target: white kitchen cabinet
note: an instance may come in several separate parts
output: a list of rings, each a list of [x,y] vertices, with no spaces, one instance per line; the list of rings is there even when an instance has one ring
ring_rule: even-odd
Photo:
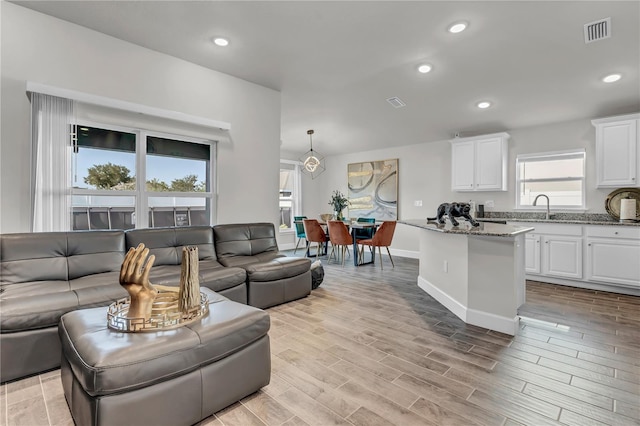
[[[578,225],[553,224],[545,223],[531,223],[513,222],[518,225],[535,227],[534,231],[526,235],[525,244],[525,273],[552,277],[576,279],[581,279],[583,275],[583,265],[582,249],[583,245],[582,232],[582,226]]]
[[[474,187],[475,179],[474,175],[475,171],[475,144],[472,140],[467,142],[452,143],[452,189],[456,191],[473,191]]]
[[[640,288],[640,227],[612,225],[596,225],[562,224],[531,222],[509,222],[510,224],[536,228],[525,235],[525,271],[528,278],[540,281],[572,286],[632,294],[639,294]]]
[[[587,280],[596,282],[613,283],[640,288],[640,229],[617,227],[603,227],[587,226],[586,241],[587,245],[586,276]]]
[[[559,236],[555,235],[553,236],[543,236],[544,245],[541,250],[543,254],[542,263],[542,272],[544,275],[557,277],[578,279],[582,278],[582,237]]]
[[[639,127],[640,113],[628,115],[592,120],[592,124],[596,127],[596,167],[597,187],[640,187],[640,180],[638,175],[640,170],[640,155],[638,127]]]
[[[493,134],[475,137],[459,138],[450,141],[452,146],[452,191],[507,191],[507,167],[508,153],[507,142],[510,134],[504,133]]]
[[[541,239],[540,235],[528,233],[525,237],[525,272],[529,274],[541,274],[540,258],[540,243]]]

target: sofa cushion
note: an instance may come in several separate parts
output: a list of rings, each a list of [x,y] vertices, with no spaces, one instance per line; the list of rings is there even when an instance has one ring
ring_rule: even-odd
[[[105,306],[118,299],[129,295],[118,283],[119,271],[100,274],[95,274],[68,281],[43,281],[15,284],[3,286],[0,295],[0,326],[2,333],[7,333],[56,326],[62,315],[73,310],[101,306]]]
[[[200,260],[199,263],[199,269],[201,270],[205,270],[222,269],[225,267],[216,260],[212,259],[206,259],[204,260]]]
[[[275,226],[271,223],[254,223],[252,224],[235,224],[217,225],[213,227],[215,239],[215,244],[218,261],[225,266],[239,266],[242,264],[248,264],[254,262],[247,257],[259,256],[263,256],[255,260],[259,262],[270,260],[279,255],[275,232]]]
[[[52,293],[56,293],[70,291],[70,286],[68,281],[64,280],[47,280],[45,281],[25,282],[18,285],[9,284],[0,286],[0,299],[18,298]]]
[[[119,271],[92,275],[79,278],[69,282],[71,289],[77,294],[78,300],[78,309],[81,309],[108,305],[115,300],[129,296],[128,292],[119,284]]]
[[[31,282],[49,280],[60,280],[64,281],[68,280],[67,251],[67,236],[65,232],[51,232],[49,233],[24,233],[0,235],[0,278],[3,284]]]
[[[153,284],[172,285],[179,285],[179,280],[181,272],[181,265],[155,265],[155,262],[154,265],[151,269],[150,274],[150,280]],[[225,269],[218,261],[211,259],[199,261],[199,267],[200,271],[206,270],[210,270]]]
[[[77,231],[71,232],[29,233],[8,234],[0,236],[0,275],[2,279],[2,284],[32,282],[47,280],[66,280],[103,272],[118,271],[124,259],[124,246],[125,240],[123,231]]]
[[[226,267],[238,267],[245,268],[250,265],[258,263],[262,263],[271,261],[275,259],[280,258],[286,257],[286,255],[278,252],[269,251],[263,253],[257,254],[253,256],[236,256],[220,259],[220,262]]]
[[[70,232],[66,234],[68,239],[67,246],[68,266],[69,280],[89,275],[107,272],[119,271],[124,260],[125,248],[125,239],[123,231],[108,231],[90,231]]]
[[[269,262],[252,264],[246,268],[248,278],[250,282],[263,282],[274,281],[297,276],[302,274],[310,270],[311,263],[310,259],[302,258],[285,257],[275,259]]]
[[[150,272],[149,279],[152,284],[169,285],[173,285],[178,286],[181,272],[181,265],[162,265],[156,266],[155,263]]]
[[[246,272],[243,268],[223,267],[216,261],[211,260],[200,261],[199,268],[199,281],[201,287],[206,287],[215,291],[220,291],[246,283]],[[181,265],[162,265],[157,267],[152,267],[150,275],[150,282],[153,284],[178,287],[180,283],[181,269]]]
[[[194,227],[177,227],[142,229],[130,230],[126,232],[126,244],[127,250],[132,247],[135,247],[142,243],[148,248],[151,254],[155,255],[155,260],[154,265],[180,265],[182,258],[182,247],[187,246],[194,246],[198,247],[199,260],[216,260],[216,254],[213,242],[213,232],[210,226],[196,226]]]
[[[66,313],[75,310],[78,305],[78,299],[76,293],[70,290],[62,292],[55,292],[33,295],[23,297],[5,298],[0,299],[0,311],[3,313],[0,316],[0,328],[2,333],[10,333],[56,326],[61,316]]]
[[[205,289],[211,304],[209,314],[200,320],[176,329],[151,333],[121,333],[109,329],[106,324],[106,308],[101,308],[82,310],[69,313],[62,317],[58,328],[64,353],[77,380],[89,395],[106,395],[144,387],[176,377],[231,355],[266,335],[270,326],[269,315],[259,309],[233,302],[217,294]]]
[[[246,271],[241,268],[229,267],[227,268],[205,269],[200,269],[200,283],[201,287],[206,287],[214,291],[221,291],[235,287],[241,284],[246,284]]]
[[[69,281],[69,285],[71,290],[76,290],[93,287],[104,286],[108,286],[121,287],[119,281],[119,269],[118,272],[108,272],[99,274],[95,274],[82,277],[74,279]]]
[[[121,299],[129,296],[128,292],[123,287],[119,285],[108,284],[110,285],[103,285],[91,287],[87,287],[75,290],[78,300],[78,305],[77,309],[83,309],[103,306],[107,306],[119,299]]]

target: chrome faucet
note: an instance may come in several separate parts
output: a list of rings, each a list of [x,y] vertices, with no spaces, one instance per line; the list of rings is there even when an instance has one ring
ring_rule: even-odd
[[[538,198],[543,197],[545,197],[547,201],[546,220],[549,220],[550,218],[549,199],[550,198],[546,195],[544,194],[540,194],[538,195],[537,195],[533,202],[533,206],[536,206],[537,204]]]

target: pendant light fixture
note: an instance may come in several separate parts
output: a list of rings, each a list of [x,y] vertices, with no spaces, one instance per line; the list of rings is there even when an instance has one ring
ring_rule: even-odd
[[[302,172],[309,175],[314,179],[318,176],[325,170],[324,161],[324,157],[316,151],[314,151],[312,143],[312,135],[314,134],[314,130],[308,130],[307,133],[310,139],[310,150],[301,157],[300,160],[303,164],[302,168]]]

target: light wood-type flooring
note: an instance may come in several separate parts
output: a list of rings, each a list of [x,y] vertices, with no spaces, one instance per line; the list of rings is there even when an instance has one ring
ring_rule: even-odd
[[[355,268],[348,258],[344,268],[323,258],[326,275],[323,284],[307,298],[269,309],[271,320],[272,377],[269,386],[210,417],[202,425],[483,425],[540,425],[557,424],[580,425],[640,425],[640,298],[533,282],[527,283],[527,303],[521,308],[522,324],[515,338],[465,324],[417,287],[418,260],[396,257],[393,270],[385,254],[383,272],[377,264]],[[72,425],[60,383],[59,370],[0,386],[0,425]]]

